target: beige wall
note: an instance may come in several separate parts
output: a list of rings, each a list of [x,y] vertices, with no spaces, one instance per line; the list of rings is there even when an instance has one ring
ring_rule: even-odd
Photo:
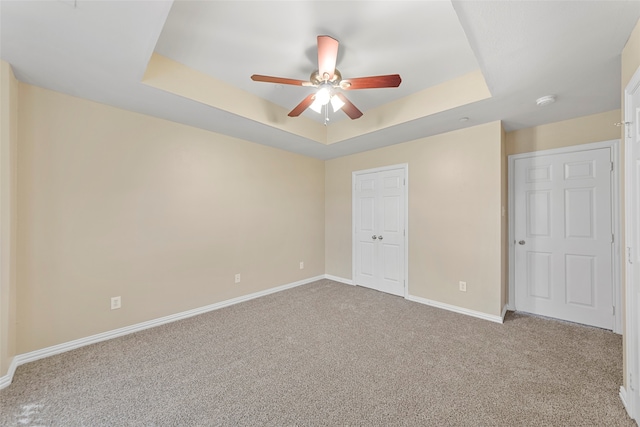
[[[19,108],[18,197],[18,278],[18,352],[23,353],[323,274],[324,270],[324,165],[322,161],[72,97],[21,83]],[[110,297],[122,295],[122,309],[110,311]],[[242,273],[241,284],[234,284],[234,273]],[[305,261],[305,270],[299,270],[299,261]]]
[[[636,71],[640,66],[640,19],[635,27],[626,44],[621,55],[622,71],[622,91],[624,92],[626,86]]]
[[[18,84],[8,63],[0,60],[0,376],[7,374],[10,363],[16,354],[16,239],[17,225],[16,198],[17,172],[16,163],[18,119]]]
[[[506,133],[506,150],[508,155],[524,153],[588,143],[619,139],[621,130],[613,124],[620,122],[620,109],[606,112],[548,124],[510,132]]]
[[[494,122],[470,128],[327,161],[325,170],[326,214],[326,273],[348,279],[352,278],[352,216],[351,193],[353,171],[403,163],[409,163],[409,278],[409,294],[493,315],[501,314],[502,253],[501,243],[501,122]],[[457,285],[460,280],[467,281],[467,293],[460,292]]]

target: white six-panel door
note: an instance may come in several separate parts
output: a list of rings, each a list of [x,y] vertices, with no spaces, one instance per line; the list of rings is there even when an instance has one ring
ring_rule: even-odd
[[[354,284],[401,296],[405,296],[405,168],[354,174],[354,235],[355,239],[354,250]]]
[[[613,328],[612,212],[611,197],[611,184],[612,166],[610,148],[591,150],[518,159],[514,162],[515,234],[515,309],[609,329]]]

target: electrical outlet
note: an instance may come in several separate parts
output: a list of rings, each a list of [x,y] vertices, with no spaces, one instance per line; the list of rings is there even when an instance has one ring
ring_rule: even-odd
[[[459,290],[463,292],[466,292],[467,290],[467,283],[463,281],[460,281],[459,284]]]
[[[299,264],[299,268],[302,269],[304,269],[304,263],[302,260]]]
[[[241,275],[242,274],[238,273],[236,274],[235,275],[235,282],[236,284],[241,282]]]
[[[111,310],[120,309],[121,307],[121,296],[111,297]]]

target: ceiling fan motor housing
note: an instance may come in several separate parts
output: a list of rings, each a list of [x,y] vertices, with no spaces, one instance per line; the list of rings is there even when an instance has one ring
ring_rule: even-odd
[[[319,85],[325,82],[325,81],[331,84],[335,87],[339,85],[342,79],[341,73],[335,68],[333,78],[329,79],[325,79],[319,74],[319,70],[314,71],[310,76],[310,82],[314,85]]]

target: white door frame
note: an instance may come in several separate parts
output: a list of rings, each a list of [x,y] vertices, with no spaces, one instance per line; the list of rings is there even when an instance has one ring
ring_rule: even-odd
[[[629,392],[621,385],[620,390],[620,395],[630,417],[637,420],[639,416],[640,404],[638,400],[638,377],[640,368],[638,360],[638,347],[640,339],[640,331],[638,327],[638,307],[635,300],[635,295],[637,295],[640,278],[633,277],[633,269],[626,268],[625,293],[625,305],[626,313],[624,338],[626,350],[626,368],[624,375]],[[631,170],[632,162],[632,156],[626,156],[625,169],[625,231],[626,247],[630,248],[634,257],[640,247],[633,247],[632,230],[640,225],[637,217],[634,225],[631,201],[633,192],[638,192],[632,180]],[[635,119],[632,109],[632,95],[635,90],[640,90],[640,66],[635,72],[625,89],[624,96],[625,104],[624,118],[625,122],[624,127],[625,153],[629,153],[634,138],[629,138],[627,124]],[[629,254],[625,248],[625,265],[627,265]]]
[[[509,259],[509,292],[508,309],[514,311],[515,307],[515,219],[514,168],[516,160],[547,155],[562,154],[605,148],[611,148],[611,160],[614,166],[614,171],[619,171],[620,157],[619,149],[620,139],[600,142],[583,144],[566,147],[512,155],[508,155],[508,191]],[[612,254],[612,270],[613,275],[612,282],[613,289],[612,302],[615,308],[613,328],[613,332],[622,334],[621,292],[620,279],[620,256],[621,244],[620,233],[620,196],[619,192],[620,178],[618,173],[614,173],[611,180],[612,186],[611,193],[612,201],[612,223],[614,238]]]
[[[408,189],[409,185],[408,172],[408,163],[399,164],[357,171],[352,171],[352,276],[353,284],[358,285],[355,281],[356,275],[356,201],[355,197],[356,181],[356,177],[359,175],[384,171],[402,169],[404,172],[404,227],[405,231],[404,242],[404,293],[403,297],[407,298],[409,285],[408,272],[408,261],[409,257],[408,246],[409,229],[408,228]]]

